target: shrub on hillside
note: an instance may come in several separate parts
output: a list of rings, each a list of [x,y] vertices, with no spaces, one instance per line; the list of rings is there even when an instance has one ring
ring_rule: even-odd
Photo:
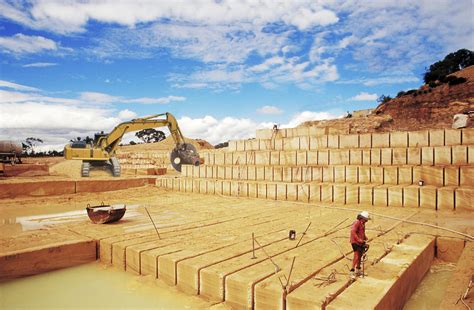
[[[467,79],[463,77],[458,77],[455,79],[451,80],[448,82],[449,86],[451,86],[461,84],[467,81]]]

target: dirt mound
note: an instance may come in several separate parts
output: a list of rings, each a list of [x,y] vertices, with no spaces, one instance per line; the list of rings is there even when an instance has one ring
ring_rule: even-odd
[[[350,118],[322,121],[311,121],[300,124],[300,126],[325,128],[328,133],[339,133],[344,134],[353,133],[380,132],[396,130],[418,130],[432,128],[451,128],[453,117],[456,114],[474,110],[474,66],[471,66],[453,74],[453,75],[466,78],[466,82],[456,85],[450,85],[446,83],[431,89],[428,85],[421,86],[415,93],[402,96],[381,104],[374,110],[372,114],[366,117]],[[473,121],[468,127],[474,127]]]
[[[50,175],[57,176],[61,176],[75,179],[83,177],[81,175],[82,160],[65,160],[49,167]],[[107,166],[102,167],[98,166],[99,167],[92,167],[90,171],[90,177],[108,177],[112,178],[113,177],[109,167]]]
[[[145,143],[141,144],[120,146],[119,149],[120,152],[132,152],[155,151],[171,151],[175,147],[175,143],[172,137],[168,136],[165,140],[159,142],[153,143]],[[190,143],[194,145],[198,150],[207,149],[213,149],[214,147],[208,142],[204,140],[200,139],[193,139],[185,138],[186,143]]]

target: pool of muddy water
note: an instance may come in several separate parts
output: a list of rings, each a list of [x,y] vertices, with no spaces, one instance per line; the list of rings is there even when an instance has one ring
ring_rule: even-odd
[[[438,309],[444,296],[445,290],[454,271],[456,266],[455,264],[451,263],[438,262],[432,265],[430,269],[408,301],[405,305],[404,310],[429,310]]]
[[[0,283],[0,309],[66,309],[141,309],[145,308],[162,309],[207,309],[213,305],[197,297],[186,295],[164,284],[149,277],[136,276],[96,262],[93,263]],[[224,308],[221,306],[214,306],[213,309]]]

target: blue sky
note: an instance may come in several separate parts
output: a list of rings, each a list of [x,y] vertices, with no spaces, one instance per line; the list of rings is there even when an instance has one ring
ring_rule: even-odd
[[[168,112],[175,114],[186,136],[206,139],[214,144],[228,140],[254,136],[256,128],[270,127],[274,122],[290,128],[305,120],[335,118],[347,111],[375,107],[377,97],[382,94],[395,96],[398,91],[419,87],[426,66],[461,48],[474,49],[472,1],[314,1],[249,0],[245,1],[131,1],[10,1],[0,0],[0,139],[24,139],[30,136],[44,138],[46,147],[60,148],[72,137],[90,135],[99,130],[109,130],[122,121],[140,116]]]

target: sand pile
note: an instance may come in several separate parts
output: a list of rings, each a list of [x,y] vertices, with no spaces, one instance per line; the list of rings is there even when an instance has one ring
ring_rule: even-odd
[[[64,176],[70,178],[82,178],[81,173],[82,161],[78,160],[65,160],[50,167],[50,175],[59,176]],[[113,177],[110,170],[109,166],[91,166],[90,173],[90,177]]]

